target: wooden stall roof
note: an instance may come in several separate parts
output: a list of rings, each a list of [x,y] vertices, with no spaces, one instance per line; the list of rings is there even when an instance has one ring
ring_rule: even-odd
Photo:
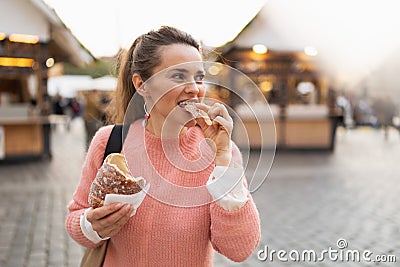
[[[269,23],[269,13],[274,11],[270,9],[268,4],[265,4],[257,13],[238,33],[234,38],[223,45],[218,49],[222,54],[226,54],[233,50],[245,50],[251,48],[255,44],[262,44],[266,45],[269,51],[273,51],[282,54],[288,53],[286,54],[296,53],[303,50],[304,46],[298,43],[288,43],[274,28],[274,26]]]
[[[49,50],[50,54],[54,57],[56,61],[60,62],[70,62],[76,65],[81,66],[92,62],[95,58],[91,53],[74,35],[67,27],[60,18],[57,14],[54,9],[50,8],[46,3],[41,0],[29,0],[33,6],[37,8],[48,22],[50,25],[50,31]]]

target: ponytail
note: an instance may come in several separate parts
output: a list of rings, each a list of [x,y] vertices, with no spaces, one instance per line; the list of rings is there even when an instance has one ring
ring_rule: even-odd
[[[108,122],[112,124],[119,124],[123,123],[124,119],[125,113],[132,98],[136,92],[136,89],[131,79],[134,72],[133,68],[134,64],[133,65],[134,52],[137,45],[141,41],[141,36],[139,36],[132,45],[128,51],[124,50],[121,50],[118,55],[115,68],[118,75],[117,87],[112,98],[107,114],[108,118]],[[138,109],[137,112],[135,109],[135,117],[143,117],[144,112]]]

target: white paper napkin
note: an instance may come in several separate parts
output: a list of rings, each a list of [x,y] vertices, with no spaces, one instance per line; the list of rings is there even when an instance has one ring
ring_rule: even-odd
[[[139,192],[131,195],[111,194],[106,194],[104,202],[104,205],[106,205],[117,202],[124,204],[131,204],[134,208],[134,209],[130,216],[131,218],[136,212],[136,210],[140,205],[144,199],[149,189],[150,185],[150,183],[149,183]]]

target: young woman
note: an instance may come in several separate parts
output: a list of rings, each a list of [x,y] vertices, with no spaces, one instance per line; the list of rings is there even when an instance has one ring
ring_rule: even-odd
[[[112,126],[102,127],[96,134],[91,143],[83,166],[81,179],[71,202],[68,206],[69,212],[66,221],[66,229],[73,239],[85,247],[97,247],[110,238],[104,266],[213,266],[213,249],[234,261],[243,261],[250,256],[258,244],[260,236],[259,215],[251,196],[246,188],[241,155],[236,145],[230,140],[233,124],[225,105],[217,103],[210,106],[200,103],[206,92],[203,83],[204,72],[199,45],[190,35],[175,28],[165,26],[140,36],[133,43],[119,67],[119,79],[115,101],[114,123],[123,123],[125,113],[130,113],[129,103],[136,92],[143,104],[137,104],[136,108],[144,109],[146,118],[137,120],[131,124],[123,148],[131,173],[135,176],[143,176],[150,184],[150,189],[134,216],[130,217],[134,207],[115,203],[94,209],[89,207],[88,198],[91,183],[101,165],[104,151]],[[204,117],[194,118],[185,108],[190,103],[205,112],[213,123],[208,123]],[[227,193],[221,188],[231,188],[226,185],[234,185]],[[238,177],[240,181],[236,184],[231,182]]]

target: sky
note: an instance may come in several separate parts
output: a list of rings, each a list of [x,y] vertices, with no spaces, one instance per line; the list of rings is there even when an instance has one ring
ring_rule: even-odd
[[[143,1],[127,0],[44,0],[48,5],[53,8],[66,25],[83,44],[97,57],[115,55],[120,48],[127,48],[137,36],[152,29],[156,29],[163,25],[175,26],[189,33],[208,46],[219,46],[234,38],[240,31],[257,13],[268,0],[207,0],[195,1],[173,0],[164,1],[148,0]]]

